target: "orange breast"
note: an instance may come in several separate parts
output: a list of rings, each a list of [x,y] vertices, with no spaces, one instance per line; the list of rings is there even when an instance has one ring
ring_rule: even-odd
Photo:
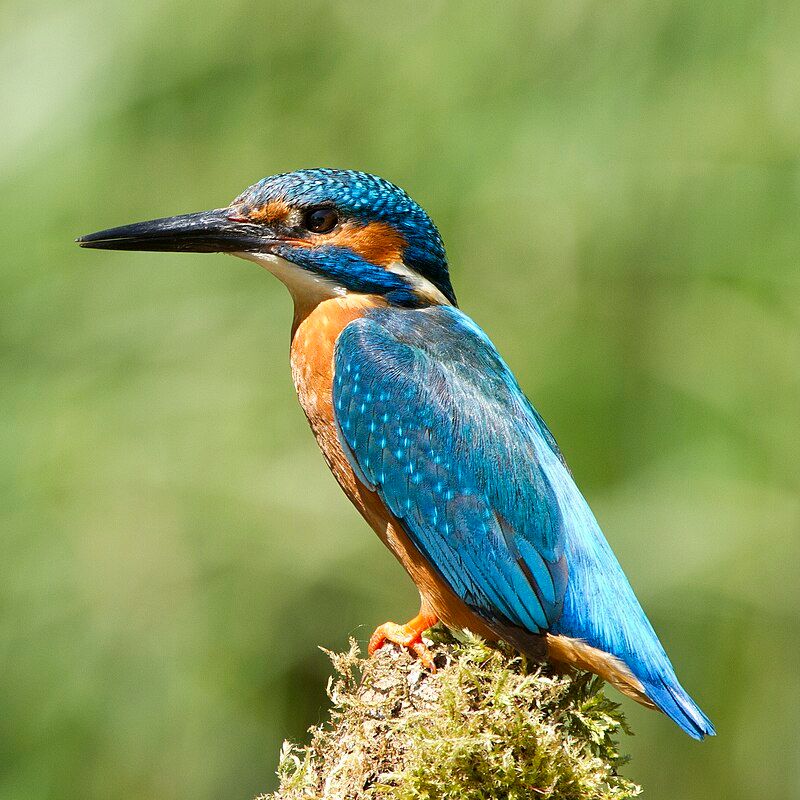
[[[297,394],[326,462],[347,496],[407,571],[425,599],[444,622],[454,628],[467,628],[489,639],[498,638],[449,588],[423,557],[385,506],[377,493],[366,487],[356,476],[343,450],[335,427],[332,397],[334,372],[333,359],[336,339],[347,324],[364,315],[369,309],[385,305],[381,297],[361,295],[348,295],[322,301],[305,316],[295,320],[291,349],[291,368]]]

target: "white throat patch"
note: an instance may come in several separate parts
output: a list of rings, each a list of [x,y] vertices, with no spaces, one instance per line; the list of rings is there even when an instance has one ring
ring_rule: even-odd
[[[235,252],[235,256],[254,262],[276,276],[288,289],[294,301],[295,307],[300,312],[306,313],[324,300],[348,295],[347,288],[309,270],[304,269],[274,254],[251,252]],[[450,302],[437,287],[401,262],[396,262],[385,267],[386,270],[405,278],[418,295],[432,303],[450,306]]]
[[[347,290],[342,286],[273,254],[250,252],[237,252],[232,255],[254,262],[274,275],[287,287],[294,301],[296,309],[307,310],[314,307],[324,300],[347,294]]]

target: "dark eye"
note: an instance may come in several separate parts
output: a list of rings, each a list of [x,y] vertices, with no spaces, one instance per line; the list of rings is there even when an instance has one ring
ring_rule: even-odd
[[[303,223],[308,230],[315,233],[326,233],[332,230],[338,224],[338,214],[333,208],[314,208],[307,211],[304,216]]]

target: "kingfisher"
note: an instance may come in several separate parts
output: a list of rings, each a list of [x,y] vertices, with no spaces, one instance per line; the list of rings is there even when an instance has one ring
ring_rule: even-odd
[[[428,214],[401,188],[380,177],[353,170],[318,168],[280,174],[260,180],[223,208],[136,223],[88,234],[76,240],[81,247],[100,249],[229,253],[260,265],[286,284],[294,303],[290,351],[291,371],[298,398],[326,462],[347,497],[407,571],[421,594],[419,614],[404,624],[387,622],[376,629],[367,647],[371,655],[388,642],[411,650],[428,669],[435,666],[422,634],[439,621],[454,630],[467,629],[491,641],[506,641],[520,652],[561,667],[590,670],[642,705],[661,710],[694,739],[715,734],[714,726],[680,684],[669,659],[571,473],[555,439],[486,334],[457,304],[442,238]]]

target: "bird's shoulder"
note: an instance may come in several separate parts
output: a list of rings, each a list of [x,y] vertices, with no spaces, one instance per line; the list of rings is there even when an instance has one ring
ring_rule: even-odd
[[[388,390],[404,394],[408,400],[416,389],[417,397],[444,402],[448,399],[463,416],[482,417],[483,424],[508,428],[507,435],[516,437],[530,435],[542,438],[548,447],[563,462],[557,443],[544,421],[528,399],[512,372],[487,335],[468,315],[455,306],[435,305],[417,309],[377,308],[371,309],[343,329],[336,343],[339,363],[347,369],[365,371],[374,379],[383,375]]]
[[[342,334],[365,343],[372,339],[381,339],[387,343],[391,342],[436,360],[444,366],[452,369],[459,367],[488,368],[491,374],[507,373],[511,377],[510,372],[487,335],[470,317],[456,307],[447,305],[431,305],[419,308],[405,309],[391,306],[371,309],[359,319],[348,325]]]

